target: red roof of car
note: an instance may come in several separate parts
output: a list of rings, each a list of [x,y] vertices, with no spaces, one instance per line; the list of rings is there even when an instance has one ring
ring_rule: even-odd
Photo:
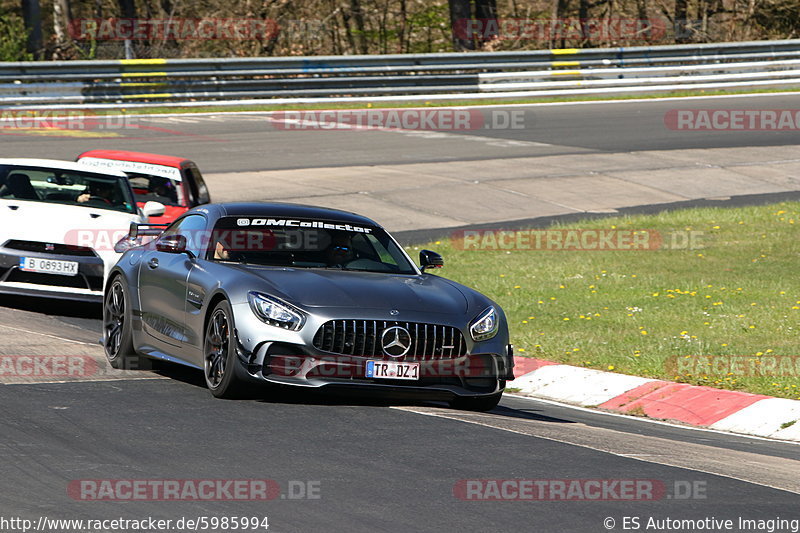
[[[191,161],[185,158],[163,155],[130,151],[114,150],[90,150],[79,155],[78,159],[85,157],[89,157],[145,163],[154,164],[178,168],[180,168],[186,163]]]

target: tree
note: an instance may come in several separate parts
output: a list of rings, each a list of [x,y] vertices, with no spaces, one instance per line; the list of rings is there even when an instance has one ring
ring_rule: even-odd
[[[63,59],[64,51],[68,43],[67,35],[71,17],[68,0],[53,0],[53,27],[56,43],[56,51],[53,56]]]
[[[674,15],[674,24],[676,35],[676,43],[682,43],[690,41],[688,33],[689,29],[688,10],[688,0],[675,0]]]
[[[364,14],[359,0],[350,0],[350,8],[356,27],[356,35],[358,44],[357,51],[361,54],[369,54],[368,49],[365,30]]]
[[[474,50],[474,41],[467,36],[464,32],[468,26],[468,22],[471,17],[471,9],[470,0],[449,0],[449,4],[453,42],[453,46],[456,51]]]
[[[0,8],[0,61],[29,61],[34,58],[27,50],[27,37],[28,33],[21,18],[17,15],[9,11]]]
[[[118,0],[119,7],[123,18],[130,19],[136,19],[136,10],[134,0]],[[125,59],[134,59],[133,45],[131,39],[125,39],[124,43],[125,53]]]
[[[487,28],[496,27],[491,25],[491,21],[497,22],[497,0],[449,0],[449,4],[453,37],[453,45],[456,51],[472,50],[492,40],[497,36],[487,31]],[[473,35],[471,21],[475,22],[474,27],[480,28],[479,34]]]
[[[23,17],[25,27],[28,34],[27,43],[27,52],[33,55],[34,58],[38,60],[43,58],[44,49],[43,44],[42,21],[41,10],[39,0],[21,0]]]

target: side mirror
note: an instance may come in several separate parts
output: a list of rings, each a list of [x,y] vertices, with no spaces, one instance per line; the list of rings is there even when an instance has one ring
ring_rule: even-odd
[[[156,250],[162,252],[175,254],[188,253],[191,257],[193,254],[187,250],[187,241],[185,236],[181,235],[170,235],[157,240],[156,243]]]
[[[165,211],[165,207],[162,203],[153,201],[149,201],[144,204],[142,211],[146,217],[158,217],[164,215]]]
[[[419,255],[420,259],[421,270],[424,271],[429,268],[442,268],[444,264],[443,257],[439,254],[435,252],[428,250],[421,250]]]

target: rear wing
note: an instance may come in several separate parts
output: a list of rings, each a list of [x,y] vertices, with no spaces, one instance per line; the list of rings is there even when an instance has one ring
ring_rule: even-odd
[[[136,239],[140,236],[159,236],[170,224],[164,223],[160,224],[144,223],[137,223],[133,222],[130,224],[129,233],[126,239]]]
[[[117,253],[123,253],[129,249],[138,247],[149,243],[162,233],[169,225],[165,223],[160,224],[144,223],[136,223],[134,222],[130,224],[128,235],[115,244],[114,249]]]

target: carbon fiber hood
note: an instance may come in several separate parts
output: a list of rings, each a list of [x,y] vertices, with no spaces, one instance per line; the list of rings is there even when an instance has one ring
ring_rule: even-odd
[[[302,269],[279,269],[239,266],[238,268],[258,277],[269,286],[268,292],[302,307],[390,308],[402,311],[435,312],[451,314],[465,314],[469,307],[468,295],[455,283],[440,277],[429,275],[418,276],[334,270]]]

